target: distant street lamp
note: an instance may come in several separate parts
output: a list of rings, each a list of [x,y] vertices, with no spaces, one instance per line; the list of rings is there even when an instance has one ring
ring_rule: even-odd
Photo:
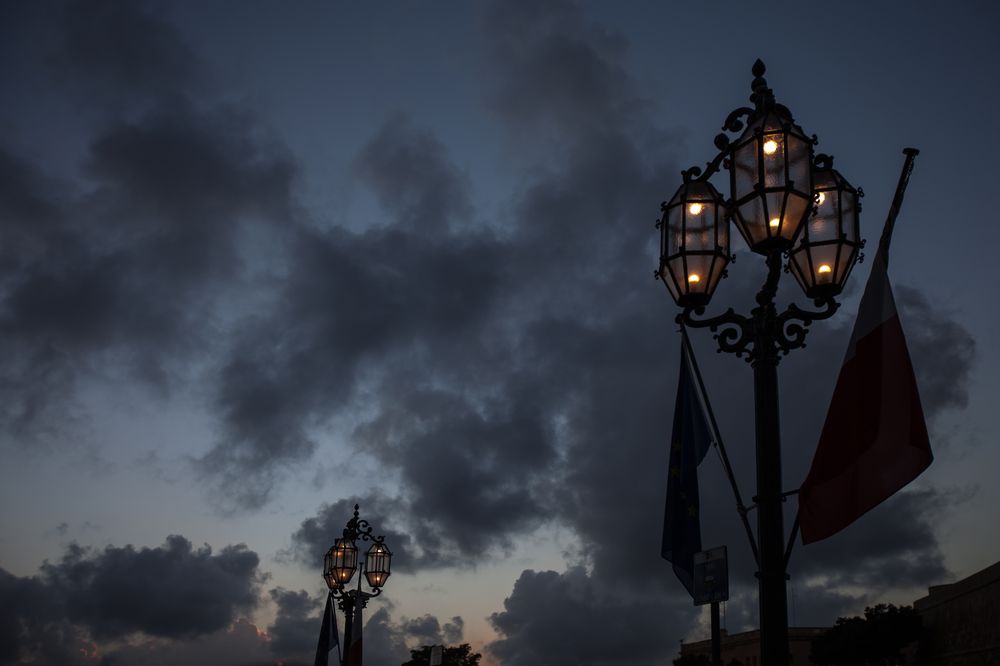
[[[703,170],[694,166],[682,172],[683,183],[671,199],[662,204],[660,265],[656,273],[683,311],[676,320],[690,327],[709,327],[714,333],[720,350],[746,357],[754,372],[757,489],[756,493],[761,662],[767,666],[786,666],[788,662],[786,559],[782,506],[786,494],[782,489],[777,371],[780,355],[803,346],[809,324],[832,316],[840,306],[835,300],[860,255],[859,220],[861,191],[851,186],[833,167],[832,157],[814,154],[815,136],[806,135],[786,107],[777,103],[763,76],[766,66],[758,59],[753,66],[752,107],[740,107],[728,115],[722,129],[739,135],[732,140],[724,131],[714,139],[719,153]],[[768,274],[749,316],[739,315],[731,308],[716,317],[700,319],[731,259],[729,224],[731,219],[751,250],[765,257]],[[780,315],[773,304],[782,269],[789,270],[819,311],[806,311],[791,303]],[[708,180],[723,167],[729,171],[730,199],[725,199]]]
[[[353,517],[347,522],[341,538],[337,538],[325,556],[323,574],[332,597],[336,600],[345,617],[345,625],[343,645],[343,663],[347,664],[356,609],[365,607],[369,599],[380,594],[389,576],[392,554],[384,542],[384,536],[372,536],[373,529],[367,521],[359,518],[359,505],[355,504]],[[364,592],[360,576],[356,589],[346,589],[358,568],[358,540],[372,542],[361,565],[363,575],[372,591]]]

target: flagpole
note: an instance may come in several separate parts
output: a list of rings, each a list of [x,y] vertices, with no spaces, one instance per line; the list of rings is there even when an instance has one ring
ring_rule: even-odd
[[[919,154],[919,150],[915,148],[904,148],[903,152],[906,156],[904,164],[879,242],[878,252],[887,269],[889,262],[889,248],[896,219],[900,211],[904,195],[913,169],[915,157]]]
[[[711,604],[710,614],[711,620],[711,640],[712,666],[722,666],[721,657],[721,638],[719,609],[720,603],[714,600]]]
[[[346,656],[346,647],[341,645],[343,641],[338,637],[337,649],[338,657],[338,661],[337,663],[343,666],[345,662],[344,660]],[[336,623],[336,607],[334,604],[333,609],[333,622]],[[334,599],[332,591],[331,590],[330,597],[331,595],[331,600]]]
[[[736,500],[737,510],[746,533],[756,563],[759,567],[759,557],[757,545],[747,515],[748,511],[744,503],[722,439],[712,407],[707,397],[707,393],[684,323],[680,322],[682,342],[700,393],[702,405],[705,409],[712,431],[713,439],[725,470]]]

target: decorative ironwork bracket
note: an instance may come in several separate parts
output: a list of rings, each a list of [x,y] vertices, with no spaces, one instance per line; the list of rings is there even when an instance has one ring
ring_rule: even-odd
[[[701,319],[705,307],[687,308],[675,318],[678,323],[694,328],[708,328],[713,332],[719,348],[718,352],[732,353],[752,364],[766,360],[776,365],[781,355],[787,355],[791,350],[804,347],[808,328],[813,322],[831,317],[839,309],[839,303],[832,298],[818,299],[813,303],[822,310],[806,310],[792,303],[781,314],[777,313],[774,302],[782,264],[780,252],[773,252],[766,257],[769,269],[768,277],[756,297],[758,306],[753,309],[749,317],[736,313],[732,307],[717,316]]]
[[[331,595],[337,602],[338,607],[344,612],[349,614],[353,612],[359,600],[362,609],[366,607],[368,600],[381,594],[383,588],[377,588],[372,592],[366,592],[359,590],[343,590],[337,589],[331,590]]]

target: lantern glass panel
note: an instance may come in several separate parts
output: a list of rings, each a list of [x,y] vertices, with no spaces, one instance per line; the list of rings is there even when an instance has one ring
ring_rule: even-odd
[[[391,553],[387,547],[381,543],[376,543],[367,551],[366,558],[365,575],[371,588],[379,588],[383,586],[390,574]]]
[[[358,555],[358,550],[355,544],[348,540],[341,538],[336,540],[331,552],[332,556],[332,565],[330,568],[331,573],[335,581],[341,585],[347,584],[352,578],[357,569]]]
[[[794,185],[800,191],[808,193],[809,189],[807,185],[810,181],[811,159],[811,143],[794,134],[789,134],[787,142],[788,177],[788,181]]]
[[[733,190],[734,199],[739,200],[754,193],[754,189],[757,182],[757,160],[756,139],[741,144],[734,152],[732,167],[734,175]]]
[[[816,171],[814,175],[814,211],[803,226],[802,233],[795,248],[790,255],[790,268],[807,295],[814,298],[832,297],[840,292],[857,259],[860,242],[859,235],[859,210],[857,190],[852,187],[833,169],[825,168]]]
[[[799,231],[800,226],[811,206],[811,178],[812,142],[802,134],[801,129],[775,112],[769,112],[749,125],[744,133],[733,145],[729,165],[738,226],[751,249],[765,253],[771,250],[789,248]]]
[[[332,589],[339,587],[339,584],[332,570],[333,550],[331,547],[324,558],[324,563],[323,576],[329,588]]]
[[[684,307],[696,307],[707,303],[724,271],[729,259],[728,220],[719,194],[711,184],[701,181],[693,181],[682,185],[664,208],[661,232],[661,264],[660,275],[676,301]]]

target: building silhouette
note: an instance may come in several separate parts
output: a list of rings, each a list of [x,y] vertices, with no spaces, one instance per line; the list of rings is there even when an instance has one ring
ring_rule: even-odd
[[[919,643],[905,650],[910,666],[1000,666],[1000,561],[990,566],[954,583],[931,586],[927,595],[913,602],[914,609],[920,614],[923,625],[923,635]],[[728,666],[733,659],[745,666],[764,666],[760,661],[760,630],[729,634],[723,629],[721,644],[722,664]],[[789,627],[790,665],[803,666],[810,664],[809,655],[812,640],[825,632],[828,628],[808,627]],[[681,644],[680,655],[711,655],[710,639]]]

